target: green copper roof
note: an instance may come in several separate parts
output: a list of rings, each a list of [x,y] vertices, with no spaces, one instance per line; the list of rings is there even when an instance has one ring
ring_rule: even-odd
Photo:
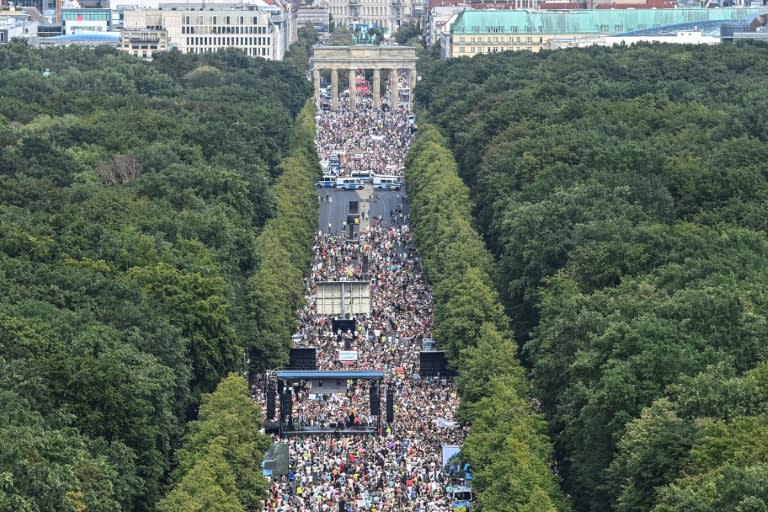
[[[715,8],[709,9],[697,8],[657,9],[604,9],[561,11],[542,10],[538,11],[514,10],[467,10],[461,13],[451,28],[453,34],[509,34],[513,33],[554,34],[587,34],[624,32],[699,21],[732,20],[740,20],[768,10],[765,6],[748,8]]]

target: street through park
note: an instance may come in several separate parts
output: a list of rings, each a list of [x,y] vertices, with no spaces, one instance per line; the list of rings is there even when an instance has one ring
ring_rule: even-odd
[[[287,468],[271,470],[270,489],[265,511],[443,511],[468,507],[468,475],[446,471],[443,458],[460,446],[467,432],[453,421],[458,401],[452,377],[446,375],[446,368],[420,368],[420,352],[433,348],[433,295],[423,276],[422,264],[412,243],[404,175],[404,159],[416,130],[413,115],[390,94],[394,84],[388,84],[383,109],[374,109],[371,97],[359,92],[354,112],[343,94],[337,112],[318,110],[316,145],[326,175],[318,183],[319,219],[312,267],[306,278],[306,304],[298,313],[302,325],[292,341],[296,349],[312,349],[317,370],[384,372],[381,382],[364,380],[325,381],[307,378],[275,382],[275,373],[262,376],[257,393],[267,414],[265,422],[277,443],[288,449]],[[324,315],[325,306],[318,301],[318,289],[333,286],[341,281],[361,284],[369,295],[366,310]],[[360,74],[358,84],[366,80]]]

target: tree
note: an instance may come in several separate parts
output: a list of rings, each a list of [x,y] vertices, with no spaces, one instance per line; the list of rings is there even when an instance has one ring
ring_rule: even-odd
[[[97,168],[99,174],[105,183],[115,186],[124,184],[140,176],[142,172],[142,166],[140,162],[134,158],[126,155],[119,155],[114,157],[111,163],[107,164],[103,164]]]
[[[643,411],[640,417],[629,424],[618,446],[619,454],[615,457],[608,470],[608,478],[611,485],[611,494],[616,497],[613,509],[623,512],[651,510],[657,501],[660,488],[674,479],[690,460],[689,452],[699,435],[698,430],[692,422],[678,416],[673,405],[666,399],[659,399]]]
[[[479,503],[482,510],[549,512],[567,509],[560,496],[557,483],[547,464],[550,458],[551,448],[543,431],[544,423],[541,417],[530,412],[528,403],[518,396],[514,380],[503,378],[492,378],[488,385],[491,389],[490,393],[479,401],[474,409],[475,415],[472,430],[465,442],[463,451],[474,466],[474,482],[479,492]]]
[[[7,449],[0,453],[0,510],[122,510],[138,512],[154,510],[169,473],[184,421],[193,412],[200,393],[212,390],[227,373],[242,366],[246,339],[257,339],[245,284],[265,255],[257,253],[257,237],[270,216],[281,210],[292,231],[289,237],[274,239],[290,244],[292,299],[301,285],[303,265],[308,265],[313,216],[314,176],[319,167],[313,156],[313,114],[295,117],[312,92],[300,66],[248,58],[235,52],[201,56],[161,53],[149,64],[111,49],[60,48],[36,50],[14,43],[0,47],[0,286],[0,438]],[[258,473],[263,439],[243,444],[252,451],[240,452],[229,446],[242,498],[221,480],[213,483],[253,506],[264,485]],[[279,166],[295,144],[294,164]],[[237,418],[228,418],[220,428],[235,426]],[[268,357],[283,358],[284,347]],[[282,173],[289,177],[273,191]]]
[[[222,454],[223,450],[220,445],[214,444],[206,452],[197,454],[198,459],[185,475],[181,478],[168,495],[157,504],[157,512],[242,512],[243,506],[237,496],[237,485],[236,480]]]
[[[493,389],[488,384],[492,378],[505,375],[511,378],[507,382],[514,383],[518,396],[525,396],[528,391],[528,386],[517,358],[517,345],[508,335],[504,334],[491,322],[486,322],[481,325],[476,344],[465,347],[461,350],[460,359],[462,365],[457,382],[457,390],[462,399],[460,405],[460,417],[469,422],[475,415],[475,409],[483,398],[490,396]]]
[[[393,37],[398,44],[402,45],[404,44],[413,38],[421,36],[421,30],[420,26],[418,22],[407,22],[400,25],[398,29],[393,36]]]
[[[231,474],[234,480],[233,491],[239,500],[241,509],[253,510],[257,508],[266,491],[266,483],[261,474],[261,462],[270,442],[268,437],[260,433],[261,413],[259,408],[250,398],[246,381],[241,375],[231,374],[219,383],[214,393],[202,396],[199,420],[190,424],[190,431],[185,437],[182,448],[177,452],[178,465],[175,474],[179,482],[166,499],[169,504],[177,501],[182,494],[188,492],[184,483],[203,469],[198,467],[202,458],[214,456],[216,464],[225,465],[227,474]],[[212,488],[205,492],[213,492]]]

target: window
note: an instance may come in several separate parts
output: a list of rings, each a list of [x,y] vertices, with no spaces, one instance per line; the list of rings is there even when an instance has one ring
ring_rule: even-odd
[[[217,16],[213,15],[215,16],[212,16],[211,21],[212,24],[215,25],[217,24]]]
[[[460,47],[459,49],[459,53],[463,53],[465,52],[465,48],[464,47]]]
[[[610,32],[609,31],[609,26],[607,25],[600,25],[599,30],[599,32],[604,33]]]
[[[518,27],[516,26],[511,26],[511,32],[514,33],[518,33]]]
[[[613,31],[618,32],[623,32],[623,26],[621,25],[617,25],[613,28],[616,29]]]
[[[225,19],[225,23],[228,25],[232,24],[231,23],[231,18],[230,16],[226,16]]]
[[[526,41],[528,44],[532,44],[533,43],[533,39],[532,37],[528,37],[527,36]]]

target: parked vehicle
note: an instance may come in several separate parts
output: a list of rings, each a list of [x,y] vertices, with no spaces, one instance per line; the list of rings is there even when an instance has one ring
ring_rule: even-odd
[[[353,171],[350,174],[351,177],[360,179],[367,183],[373,182],[374,177],[374,173],[369,170],[365,171],[361,170]]]
[[[321,179],[317,181],[315,185],[320,188],[332,188],[336,186],[336,180],[337,180],[336,176],[330,175],[324,175]]]
[[[386,175],[377,175],[373,177],[373,188],[379,190],[400,190],[402,183],[400,176]]]
[[[364,188],[364,181],[359,178],[355,178],[350,176],[351,177],[340,177],[336,178],[335,187],[339,190],[359,190]]]

